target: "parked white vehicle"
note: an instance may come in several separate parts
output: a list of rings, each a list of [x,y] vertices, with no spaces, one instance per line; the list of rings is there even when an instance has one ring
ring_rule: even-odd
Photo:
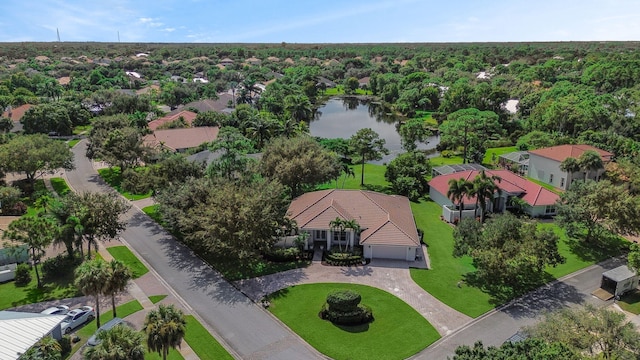
[[[95,318],[95,313],[93,308],[89,306],[82,306],[81,308],[75,309],[68,312],[66,317],[61,323],[61,329],[64,334],[69,334],[69,333],[83,324],[92,320]]]
[[[16,279],[15,278],[15,276],[17,265],[16,263],[0,266],[0,283],[12,280]]]
[[[41,312],[42,314],[55,315],[64,315],[68,313],[69,311],[69,307],[65,305],[57,305],[59,306],[54,306],[46,309]]]

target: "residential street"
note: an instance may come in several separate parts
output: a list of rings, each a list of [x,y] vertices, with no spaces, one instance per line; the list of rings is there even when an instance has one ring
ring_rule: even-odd
[[[232,286],[188,249],[180,244],[154,222],[133,206],[127,214],[128,226],[122,237],[185,302],[185,306],[198,314],[219,336],[235,357],[243,359],[321,359],[326,357],[316,351],[274,317],[259,307]],[[74,147],[76,170],[66,172],[68,183],[76,191],[113,191],[101,181],[91,163],[85,156],[86,139]]]
[[[454,354],[455,348],[462,344],[473,345],[477,340],[481,340],[485,346],[492,345],[499,346],[506,340],[517,332],[521,327],[531,325],[537,320],[542,313],[568,306],[573,306],[585,302],[598,306],[609,304],[592,296],[591,292],[599,287],[602,272],[619,266],[627,262],[619,259],[610,259],[600,264],[592,266],[562,278],[558,281],[549,284],[495,311],[489,312],[455,332],[443,338],[410,359],[446,359]]]

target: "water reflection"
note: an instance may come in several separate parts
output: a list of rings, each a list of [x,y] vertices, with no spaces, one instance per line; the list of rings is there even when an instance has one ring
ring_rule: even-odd
[[[355,97],[346,97],[342,99],[336,98],[329,99],[326,104],[318,109],[309,126],[311,135],[326,138],[343,138],[347,139],[363,128],[370,128],[379,134],[386,142],[385,146],[391,153],[376,163],[387,163],[404,151],[401,146],[400,138],[396,125],[400,119],[394,116],[389,109],[385,108],[382,104]],[[438,137],[430,137],[427,144],[419,144],[418,149],[434,149],[438,142]]]

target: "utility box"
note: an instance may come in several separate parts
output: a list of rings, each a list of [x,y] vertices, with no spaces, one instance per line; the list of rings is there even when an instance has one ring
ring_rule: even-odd
[[[628,266],[624,265],[602,273],[601,288],[612,294],[615,296],[620,296],[630,291],[634,290],[638,287],[640,276],[637,275],[635,271],[631,270]]]

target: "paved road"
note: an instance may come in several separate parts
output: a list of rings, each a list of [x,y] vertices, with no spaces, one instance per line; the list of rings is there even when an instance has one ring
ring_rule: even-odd
[[[596,306],[609,304],[594,297],[590,293],[600,286],[601,274],[605,271],[626,263],[619,259],[611,259],[569,275],[545,286],[495,311],[489,312],[466,326],[443,338],[413,357],[411,359],[445,359],[449,356],[453,356],[456,347],[463,344],[472,345],[478,340],[482,341],[485,346],[492,345],[499,346],[522,327],[534,324],[543,312],[584,303],[590,303]]]
[[[316,351],[274,317],[256,305],[227,282],[216,272],[174,239],[154,222],[134,207],[126,215],[129,224],[122,237],[168,284],[184,301],[188,307],[195,312],[221,337],[228,347],[232,348],[237,358],[246,359],[277,359],[287,360],[322,359],[326,357]],[[65,173],[69,184],[75,191],[112,191],[109,187],[103,184],[90,162],[85,156],[86,140],[83,140],[74,147],[76,169]]]

